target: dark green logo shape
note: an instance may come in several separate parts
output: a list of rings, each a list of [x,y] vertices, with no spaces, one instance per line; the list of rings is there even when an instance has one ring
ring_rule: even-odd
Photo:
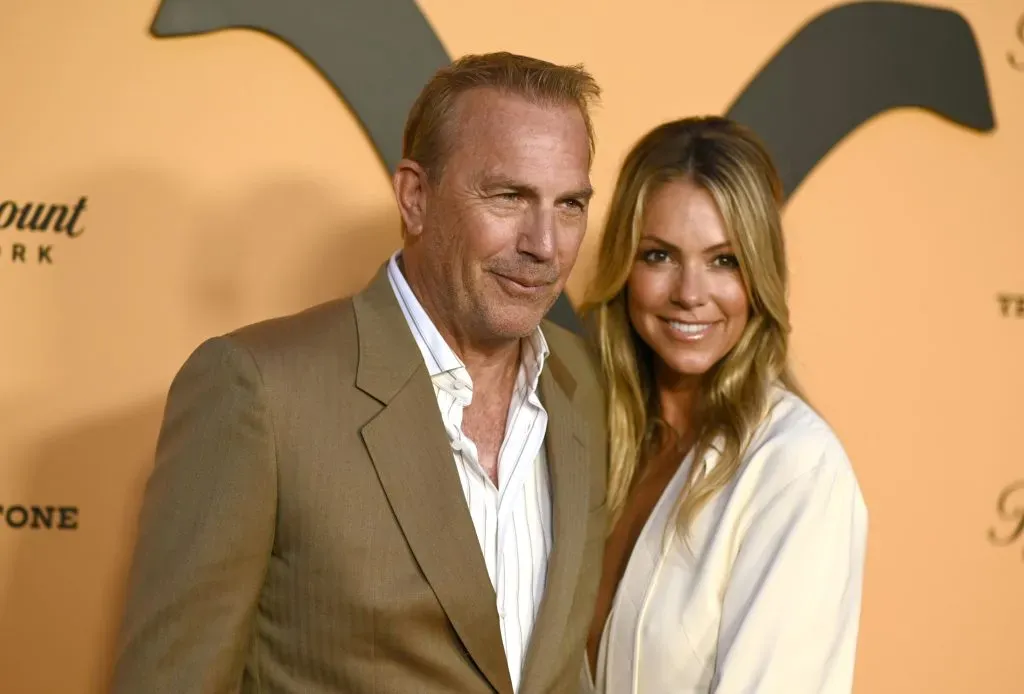
[[[918,107],[966,128],[985,133],[995,126],[985,74],[975,37],[967,21],[955,11],[897,2],[858,2],[832,8],[805,24],[762,68],[728,110],[727,115],[753,128],[765,140],[779,167],[787,195],[791,195],[834,146],[875,116],[893,109]],[[422,87],[436,70],[451,60],[414,0],[206,0],[162,0],[151,30],[156,37],[177,37],[240,28],[264,32],[283,41],[304,56],[350,106],[389,171],[399,160],[405,116]],[[581,326],[567,297],[563,293],[549,315],[554,321],[578,333]]]

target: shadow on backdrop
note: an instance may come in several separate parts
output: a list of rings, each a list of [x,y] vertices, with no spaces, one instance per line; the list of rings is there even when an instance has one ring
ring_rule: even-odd
[[[5,570],[7,581],[0,602],[0,667],[6,692],[64,692],[70,679],[80,694],[99,694],[107,690],[142,495],[150,471],[168,385],[178,367],[200,341],[251,322],[323,301],[362,286],[399,243],[398,227],[389,210],[341,222],[339,195],[297,174],[263,182],[240,181],[238,198],[211,198],[173,174],[122,162],[69,181],[59,181],[52,189],[88,191],[94,204],[87,222],[110,232],[55,249],[56,262],[70,262],[59,251],[82,253],[73,263],[86,271],[53,274],[57,303],[48,303],[44,349],[62,353],[55,377],[62,385],[61,397],[72,403],[105,402],[96,415],[71,416],[27,442],[27,450],[15,469],[23,474],[16,493],[5,494],[4,503],[77,506],[77,530],[20,530]],[[110,403],[109,392],[136,391],[139,378],[152,383],[154,373],[163,375],[154,391]],[[27,416],[24,402],[0,401],[0,422]],[[113,331],[89,327],[90,321],[111,318],[121,327]],[[284,247],[294,262],[275,262]],[[118,201],[116,210],[102,210],[102,201]],[[342,269],[360,267],[360,277]],[[267,309],[272,300],[281,310]]]

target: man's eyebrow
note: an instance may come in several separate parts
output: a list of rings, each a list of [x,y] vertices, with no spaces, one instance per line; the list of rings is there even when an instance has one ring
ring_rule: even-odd
[[[594,195],[594,188],[588,185],[579,189],[564,194],[559,198],[563,200],[572,199],[576,199],[585,201],[589,201]]]

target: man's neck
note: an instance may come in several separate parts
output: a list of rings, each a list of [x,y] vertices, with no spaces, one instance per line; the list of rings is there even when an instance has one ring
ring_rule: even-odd
[[[505,346],[501,351],[483,352],[474,350],[459,355],[466,367],[474,386],[474,391],[478,386],[484,389],[501,387],[514,380],[519,369],[521,350],[521,340],[516,340],[511,344]]]
[[[397,260],[399,268],[407,283],[435,328],[450,348],[465,366],[474,384],[499,384],[511,374],[513,379],[518,369],[521,350],[521,340],[517,338],[484,340],[473,336],[466,330],[447,319],[447,313],[434,301],[430,292],[424,290],[424,283],[413,267],[407,266],[404,261],[404,255],[400,254]]]

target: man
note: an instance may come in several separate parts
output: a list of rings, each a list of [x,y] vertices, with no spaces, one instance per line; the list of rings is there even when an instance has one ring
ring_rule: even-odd
[[[358,295],[207,340],[187,361],[171,385],[154,470],[147,487],[113,685],[116,694],[325,693],[577,692],[580,684],[585,638],[594,603],[605,529],[605,428],[597,376],[579,339],[542,319],[563,288],[586,230],[593,139],[588,109],[600,90],[583,70],[504,53],[463,58],[437,74],[422,92],[407,121],[403,159],[392,179],[403,225],[403,247]]]

